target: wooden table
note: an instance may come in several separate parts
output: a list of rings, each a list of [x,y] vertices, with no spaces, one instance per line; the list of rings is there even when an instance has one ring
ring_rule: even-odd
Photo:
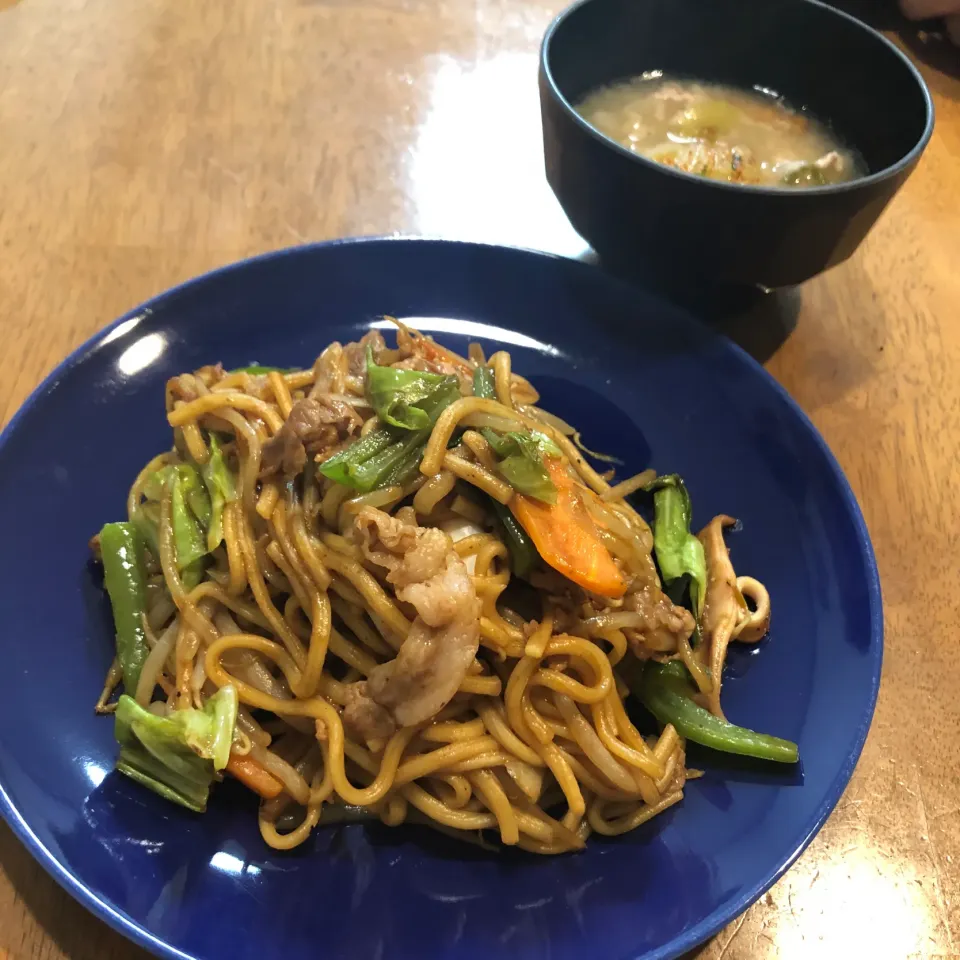
[[[0,381],[3,421],[66,353],[111,319],[174,283],[238,258],[299,242],[353,234],[403,232],[507,242],[576,256],[584,251],[543,182],[535,76],[538,40],[561,0],[0,0],[0,317],[6,374]],[[853,260],[799,290],[769,298],[752,317],[728,317],[727,330],[761,357],[818,425],[851,479],[873,536],[883,580],[887,627],[883,683],[875,721],[853,781],[822,833],[783,880],[699,954],[703,960],[960,957],[960,663],[957,626],[960,568],[960,205],[960,58],[907,32],[937,101],[938,129],[918,170]],[[0,825],[0,958],[112,958],[145,956],[69,899]]]

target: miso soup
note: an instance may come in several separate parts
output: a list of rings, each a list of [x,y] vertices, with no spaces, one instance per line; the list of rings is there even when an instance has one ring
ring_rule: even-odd
[[[576,107],[580,114],[599,131],[635,153],[685,172],[727,182],[771,186],[809,187],[844,182],[864,173],[856,155],[837,142],[828,129],[805,113],[792,110],[781,98],[765,93],[743,91],[729,86],[666,79],[658,75],[637,77],[592,92]]]

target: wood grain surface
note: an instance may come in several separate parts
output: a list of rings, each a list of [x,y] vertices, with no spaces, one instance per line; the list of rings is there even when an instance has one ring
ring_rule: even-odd
[[[535,76],[537,43],[560,0],[0,0],[0,317],[5,375],[0,381],[0,414],[6,421],[41,378],[74,347],[115,316],[178,281],[241,257],[309,240],[354,234],[404,232],[507,242],[575,256],[585,253],[543,182]],[[852,783],[821,834],[792,870],[764,898],[697,954],[703,960],[771,958],[943,958],[960,956],[960,664],[957,654],[960,488],[960,61],[935,34],[899,23],[880,3],[867,7],[915,55],[936,97],[938,129],[917,171],[853,260],[801,288],[724,312],[717,322],[763,361],[813,419],[838,457],[862,505],[880,563],[886,612],[886,654],[877,716]],[[0,958],[102,960],[145,956],[69,899],[0,824]]]

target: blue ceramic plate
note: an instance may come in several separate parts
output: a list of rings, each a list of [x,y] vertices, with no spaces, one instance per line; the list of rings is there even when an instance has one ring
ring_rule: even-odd
[[[877,571],[863,520],[845,478],[811,423],[769,376],[740,350],[665,304],[580,263],[509,249],[433,241],[379,240],[304,247],[246,262],[198,279],[157,298],[89,341],[45,380],[0,440],[4,669],[0,678],[0,809],[23,842],[62,885],[108,923],[162,957],[423,960],[627,960],[675,957],[715,932],[760,896],[795,859],[823,823],[851,775],[871,719],[880,675],[882,624]],[[799,741],[803,768],[783,771],[694,754],[706,776],[689,784],[683,802],[647,826],[614,841],[593,839],[585,853],[551,859],[485,852],[426,831],[355,826],[321,831],[293,854],[275,854],[258,837],[254,800],[233,782],[219,787],[205,817],[180,810],[111,771],[115,755],[111,722],[91,710],[112,655],[111,618],[87,553],[87,540],[106,520],[123,517],[127,487],[144,461],[170,444],[163,408],[164,379],[208,362],[304,365],[331,340],[353,340],[386,312],[407,319],[461,352],[471,339],[512,350],[515,366],[541,390],[544,406],[580,427],[589,446],[621,456],[631,472],[651,465],[686,477],[698,522],[724,511],[743,520],[731,546],[738,570],[763,577],[773,598],[773,632],[759,648],[735,650],[724,689],[726,713],[737,722]]]

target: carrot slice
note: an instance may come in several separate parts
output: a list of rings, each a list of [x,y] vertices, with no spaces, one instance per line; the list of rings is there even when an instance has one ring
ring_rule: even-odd
[[[446,362],[458,368],[468,375],[472,375],[473,367],[462,358],[433,341],[425,337],[417,341],[424,359],[433,362]]]
[[[533,542],[544,561],[566,577],[592,593],[611,598],[622,597],[626,590],[626,582],[600,538],[595,523],[584,505],[581,493],[560,458],[545,457],[545,464],[557,489],[557,502],[551,505],[527,496],[516,494],[509,503],[511,511]]]
[[[225,769],[229,773],[250,789],[265,799],[272,799],[282,793],[283,785],[255,760],[248,756],[239,756],[232,753]]]

